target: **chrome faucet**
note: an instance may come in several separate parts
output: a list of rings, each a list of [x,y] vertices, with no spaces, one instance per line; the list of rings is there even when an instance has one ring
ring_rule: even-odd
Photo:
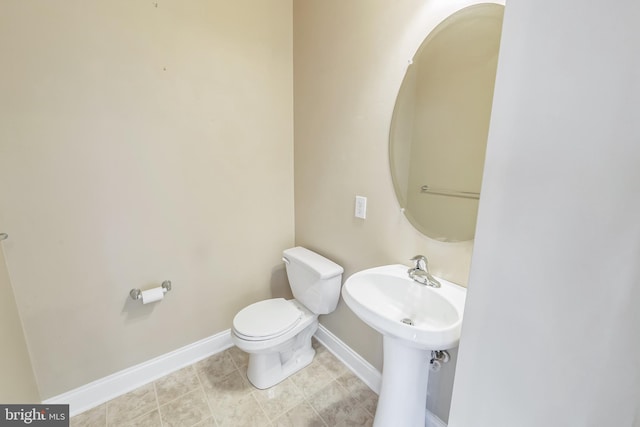
[[[431,275],[428,271],[428,263],[426,257],[422,255],[416,255],[410,260],[415,262],[415,267],[409,269],[408,274],[410,278],[418,283],[429,286],[437,288],[441,287],[440,282]]]

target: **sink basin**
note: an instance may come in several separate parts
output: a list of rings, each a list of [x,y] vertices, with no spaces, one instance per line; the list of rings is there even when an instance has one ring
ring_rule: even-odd
[[[408,277],[407,271],[409,267],[402,265],[390,265],[365,270],[354,274],[347,279],[342,291],[342,295],[349,308],[361,319],[382,334],[402,339],[410,346],[423,349],[441,350],[457,347],[459,340],[466,294],[466,289],[442,279],[438,278],[442,286],[435,288],[417,283]]]
[[[361,319],[383,335],[384,366],[382,374],[382,381],[374,423],[374,427],[402,426],[407,427],[424,427],[429,368],[429,362],[432,350],[444,350],[458,346],[467,289],[437,277],[441,285],[440,289],[420,284],[409,278],[407,265],[390,265],[364,270],[349,277],[342,288],[342,295],[349,308]]]

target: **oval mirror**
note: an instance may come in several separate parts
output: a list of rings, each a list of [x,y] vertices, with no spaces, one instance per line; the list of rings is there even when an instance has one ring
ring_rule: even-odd
[[[492,3],[482,3],[464,8],[445,19],[428,35],[418,50],[404,78],[395,104],[390,133],[390,165],[395,192],[407,218],[415,228],[429,237],[444,241],[461,241],[474,239],[476,221],[497,64],[504,6]]]

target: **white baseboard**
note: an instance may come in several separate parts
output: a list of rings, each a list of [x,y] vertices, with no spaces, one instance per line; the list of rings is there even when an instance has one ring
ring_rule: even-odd
[[[381,381],[381,373],[373,366],[322,325],[321,323],[315,334],[315,338],[319,341],[343,363],[373,391],[378,395],[380,391]]]
[[[315,335],[316,338],[370,388],[379,395],[382,375],[379,371],[322,325],[320,325]],[[434,414],[427,409],[425,420],[425,427],[447,427],[447,424]]]
[[[233,346],[229,329],[214,335],[150,360],[126,369],[54,397],[45,400],[42,404],[70,404],[70,416],[76,415],[164,376],[168,374]]]
[[[217,334],[137,365],[115,373],[44,401],[43,404],[70,404],[70,416],[74,416],[164,376],[168,374],[233,346],[229,329]],[[381,375],[379,371],[323,326],[319,325],[315,337],[357,376],[375,392],[379,394],[381,382]],[[445,423],[435,415],[427,410],[425,427],[448,427]]]

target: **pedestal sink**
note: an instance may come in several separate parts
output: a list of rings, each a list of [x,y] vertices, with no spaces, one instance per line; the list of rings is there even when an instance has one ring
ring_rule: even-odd
[[[382,375],[382,384],[373,427],[403,426],[410,427],[424,427],[427,389],[431,351],[449,349],[458,346],[466,296],[466,289],[445,280],[438,278],[443,286],[435,288],[420,284],[409,278],[407,272],[409,267],[402,265],[390,265],[363,270],[348,277],[342,290],[342,295],[349,308],[361,319],[383,335],[384,365]]]

